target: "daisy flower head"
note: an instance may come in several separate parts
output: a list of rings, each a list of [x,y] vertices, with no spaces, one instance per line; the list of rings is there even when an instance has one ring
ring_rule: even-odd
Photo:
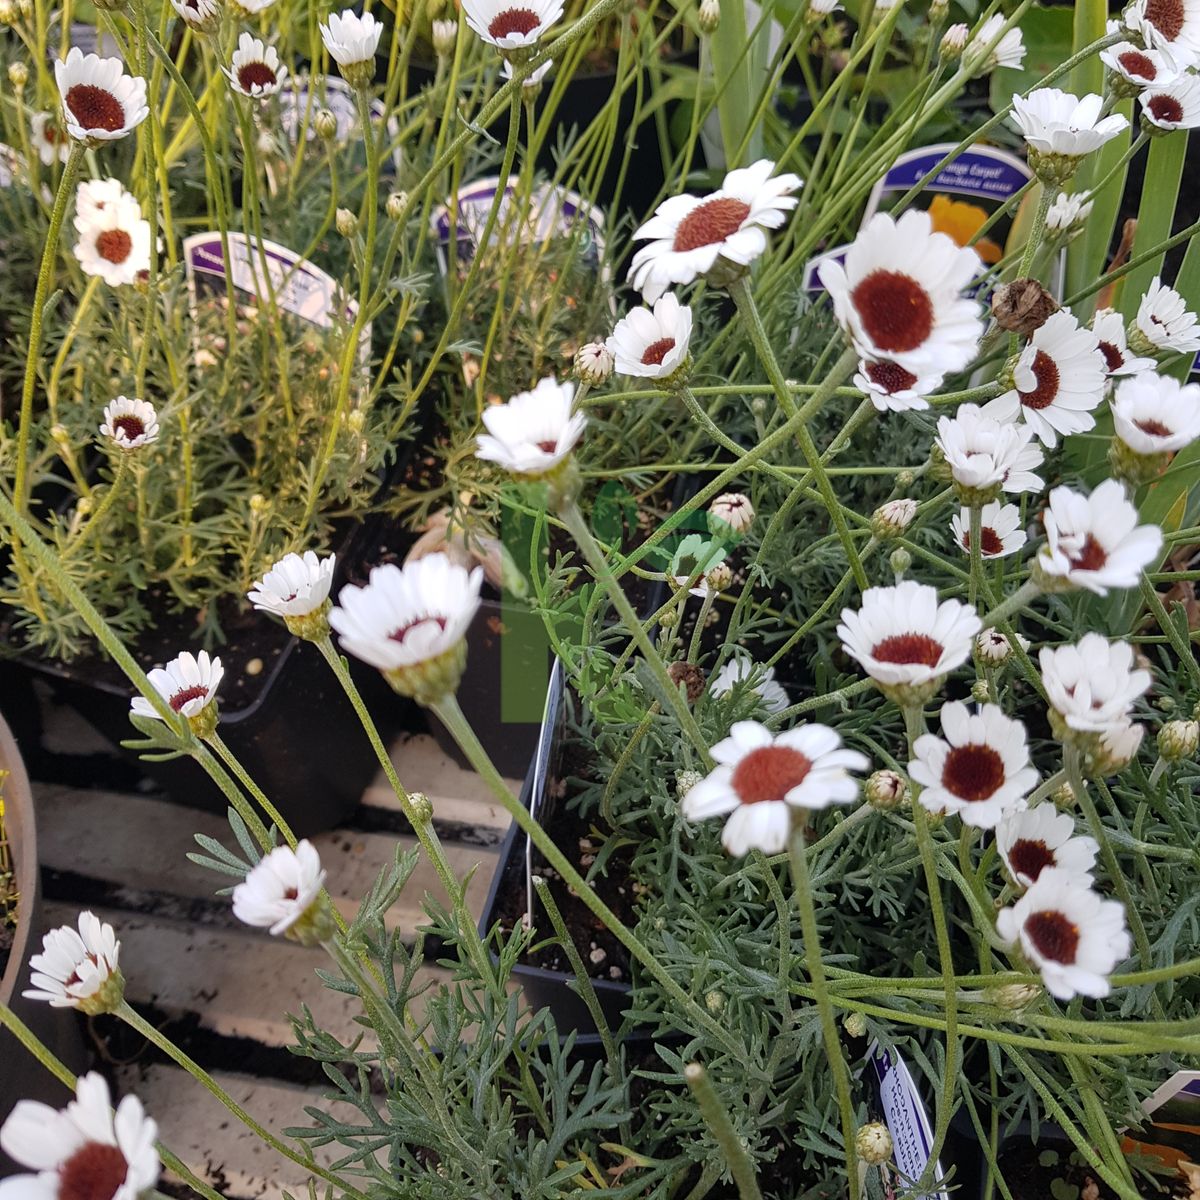
[[[1156,84],[1141,91],[1139,98],[1143,127],[1151,134],[1193,129],[1200,125],[1200,78],[1191,73],[1186,73],[1167,83]]]
[[[0,1186],[8,1196],[30,1200],[136,1200],[156,1185],[162,1168],[156,1147],[157,1124],[146,1116],[139,1098],[125,1095],[113,1113],[108,1084],[100,1074],[91,1072],[76,1079],[75,1098],[62,1111],[32,1100],[19,1100],[0,1129],[0,1147],[13,1161],[35,1173],[12,1176]]]
[[[1061,185],[1074,174],[1082,157],[1096,150],[1128,128],[1128,120],[1121,114],[1112,114],[1102,118],[1103,98],[1097,94],[1089,94],[1081,98],[1056,88],[1038,88],[1024,96],[1014,95],[1012,121],[1028,144],[1030,165],[1044,183]]]
[[[917,376],[943,375],[964,368],[975,356],[983,329],[980,304],[963,294],[982,267],[975,250],[959,246],[946,234],[933,231],[931,217],[925,211],[908,210],[898,220],[877,212],[853,242],[842,264],[826,258],[817,269],[822,284],[830,294],[837,319],[856,350],[866,359],[890,362]],[[894,386],[889,391],[905,390]]]
[[[755,510],[749,497],[742,493],[724,493],[713,499],[708,510],[708,525],[711,533],[719,537],[739,536],[746,533],[752,525],[755,517]]]
[[[563,12],[562,0],[463,0],[462,6],[468,26],[485,42],[495,46],[501,51],[514,51],[527,53],[533,50],[549,28],[561,19]]]
[[[310,640],[316,640],[328,631],[327,615],[330,607],[329,595],[336,563],[334,554],[321,559],[310,549],[303,554],[289,553],[275,563],[254,586],[247,596],[254,608],[281,618],[294,635]]]
[[[762,667],[752,661],[747,655],[738,653],[723,664],[711,683],[712,696],[721,697],[728,695],[737,688],[754,694],[768,713],[777,714],[790,706],[790,700],[786,691],[775,679],[775,672],[773,667]]]
[[[1006,661],[1013,653],[1013,642],[999,629],[992,627],[983,630],[977,635],[974,646],[974,654],[981,663],[989,667],[995,667]],[[1028,640],[1019,634],[1015,634],[1013,638],[1022,651],[1027,651],[1030,644]]]
[[[1188,61],[1200,54],[1200,0],[1135,0],[1124,12],[1124,25],[1139,37],[1147,48],[1166,52],[1173,57],[1179,56]]]
[[[370,13],[359,15],[347,7],[339,14],[332,14],[319,26],[325,50],[338,65],[341,74],[352,87],[362,88],[370,84],[374,74],[374,59],[383,30],[383,24]]]
[[[150,267],[152,233],[150,223],[142,217],[140,204],[126,192],[115,201],[90,209],[86,202],[81,209],[78,201],[74,222],[79,238],[72,250],[84,274],[100,278],[111,287],[134,284],[146,276]]]
[[[233,53],[230,66],[222,68],[232,88],[242,95],[252,99],[263,100],[278,93],[288,75],[288,68],[281,63],[277,50],[273,45],[269,47],[261,40],[244,31],[240,36],[237,49]]]
[[[172,711],[183,716],[195,734],[202,738],[211,734],[217,725],[216,693],[224,674],[220,659],[202,650],[195,656],[185,651],[162,667],[150,671],[148,677],[151,684]],[[146,718],[162,719],[158,709],[144,696],[135,696],[131,702],[131,714]]]
[[[77,46],[69,51],[66,59],[55,63],[56,84],[61,98],[64,123],[69,137],[92,146],[125,137],[148,116],[145,79],[127,75],[119,58],[102,58],[95,54],[84,55]]]
[[[735,722],[728,737],[713,747],[710,753],[717,765],[712,772],[689,790],[681,802],[681,814],[691,823],[715,816],[727,816],[721,842],[730,855],[741,856],[756,848],[769,855],[784,850],[798,812],[854,802],[859,785],[850,772],[866,770],[870,762],[862,753],[843,747],[840,736],[831,728],[818,724],[803,725],[775,735],[756,721]]]
[[[1053,804],[1045,803],[1033,807],[1012,811],[1005,815],[996,827],[996,845],[1007,872],[1015,885],[1023,890],[1032,886],[1046,869],[1056,869],[1073,876],[1089,887],[1098,852],[1098,843],[1090,836],[1075,836],[1075,821],[1069,813],[1061,813]]]
[[[1142,300],[1129,334],[1130,343],[1139,354],[1176,353],[1193,353],[1200,349],[1200,320],[1177,291],[1166,285],[1156,275]]]
[[[916,374],[892,360],[862,358],[853,379],[854,386],[860,389],[879,412],[921,410],[929,409],[926,397],[942,386],[944,375],[939,373]]]
[[[1110,454],[1110,461],[1117,475],[1135,484],[1145,482],[1159,474],[1173,454],[1200,438],[1200,384],[1182,384],[1174,378],[1148,371],[1120,380],[1110,404],[1116,441]]]
[[[1157,525],[1138,525],[1138,510],[1128,499],[1122,482],[1108,478],[1087,497],[1064,485],[1052,489],[1044,521],[1048,541],[1036,558],[1038,582],[1047,591],[1082,588],[1103,596],[1112,588],[1128,588],[1138,585],[1142,570],[1158,557],[1164,537]]]
[[[98,428],[101,436],[111,441],[118,450],[125,451],[138,450],[157,441],[160,433],[156,412],[153,405],[144,400],[119,396],[104,408],[104,423]]]
[[[1044,445],[1053,448],[1059,436],[1083,432],[1095,426],[1092,411],[1102,402],[1107,375],[1105,357],[1100,353],[1097,335],[1090,329],[1081,326],[1071,312],[1060,310],[1049,317],[1034,333],[1013,367],[1013,387],[983,407],[984,413],[1002,422],[1011,422],[1020,418],[1030,425]]]
[[[632,309],[616,325],[605,345],[613,357],[616,372],[625,376],[669,380],[682,376],[688,361],[688,348],[692,330],[692,310],[681,303],[673,292],[666,292],[655,302],[652,309],[640,306]]]
[[[1027,535],[1021,527],[1020,509],[1014,504],[1002,504],[997,500],[981,506],[980,554],[983,559],[997,559],[1013,554],[1022,548],[1027,540]],[[965,507],[952,517],[951,524],[955,539],[962,550],[969,555],[971,551],[970,526],[971,509]]]
[[[576,351],[573,361],[573,370],[578,380],[590,387],[603,385],[611,376],[615,366],[615,358],[604,342],[594,341],[585,344]]]
[[[25,998],[47,1002],[52,1007],[72,1007],[89,1014],[113,1011],[122,1000],[125,982],[118,966],[120,945],[112,926],[101,921],[89,910],[78,916],[78,930],[68,925],[51,930],[43,936],[43,952],[31,956],[29,965],[31,988],[23,993]]]
[[[966,825],[993,829],[1005,814],[1024,805],[1026,796],[1037,785],[1038,773],[1030,764],[1024,724],[1006,716],[996,704],[986,704],[973,714],[964,703],[953,702],[943,705],[940,718],[944,738],[931,734],[920,735],[912,747],[916,758],[907,765],[910,777],[923,788],[918,798],[923,807],[935,814],[958,814]]]
[[[875,537],[880,538],[898,537],[911,525],[917,514],[918,504],[914,498],[905,497],[891,500],[884,503],[872,514],[871,529]]]
[[[172,8],[184,23],[192,29],[204,33],[211,33],[219,26],[221,10],[218,0],[171,0]]]
[[[1110,993],[1109,977],[1119,962],[1130,954],[1131,945],[1123,907],[1118,901],[1105,900],[1076,875],[1053,867],[1042,870],[1037,880],[1014,905],[997,914],[997,931],[1005,941],[1016,944],[1039,971],[1049,993],[1064,1002],[1080,995],[1098,999]]]
[[[382,671],[394,689],[428,706],[455,691],[466,663],[466,635],[480,605],[483,570],[478,566],[469,571],[439,551],[406,563],[403,568],[390,563],[373,568],[366,586],[346,585],[339,594],[338,603],[328,616],[344,650]]]
[[[1085,199],[1083,195],[1060,192],[1047,211],[1046,222],[1047,231],[1074,234],[1081,231],[1092,211],[1093,202]]]
[[[56,162],[65,163],[69,156],[70,140],[64,131],[56,114],[36,111],[31,117],[32,143],[37,150],[42,165],[50,166]]]
[[[952,598],[939,603],[935,588],[909,580],[893,586],[866,589],[860,610],[843,609],[837,632],[844,650],[858,662],[884,693],[901,705],[929,698],[937,689],[942,678],[962,664],[970,655],[973,639],[982,626],[976,610]]]
[[[319,900],[326,876],[316,850],[308,840],[301,840],[294,850],[287,846],[278,846],[265,855],[248,873],[243,882],[232,890],[233,915],[248,925],[268,929],[272,936],[284,934],[305,944],[316,944],[331,931],[332,923]]]
[[[998,68],[1021,69],[1025,59],[1026,51],[1020,26],[1015,26],[1002,33],[1008,19],[1000,12],[987,19],[963,49],[963,59],[975,74],[987,73]]]
[[[1097,744],[1086,748],[1084,768],[1090,778],[1103,778],[1123,772],[1136,757],[1145,736],[1145,725],[1129,720],[1125,720],[1106,729],[1100,734]]]
[[[690,594],[699,598],[706,598],[715,590],[709,582],[708,574],[726,559],[728,551],[719,541],[707,539],[696,532],[683,538],[673,552],[667,574],[678,589],[689,586]]]
[[[252,17],[261,14],[273,6],[276,0],[233,0],[234,9],[240,14],[248,17]]]
[[[78,229],[80,222],[89,222],[112,207],[123,203],[137,205],[136,198],[126,190],[120,180],[113,178],[83,180],[77,186],[75,198],[75,222]]]
[[[522,83],[522,89],[530,93],[535,93],[553,66],[553,59],[548,59],[523,78]],[[506,59],[502,64],[501,72],[504,79],[511,80],[514,76],[514,70],[512,62]]]
[[[1059,740],[1068,740],[1073,732],[1087,735],[1098,734],[1126,724],[1133,705],[1151,686],[1150,672],[1135,665],[1134,648],[1124,641],[1108,642],[1100,633],[1088,632],[1078,643],[1040,649],[1039,663],[1051,709],[1051,725]]]
[[[1183,68],[1190,64],[1192,57],[1186,50],[1177,58],[1177,53],[1142,46],[1130,41],[1121,41],[1100,52],[1100,58],[1114,75],[1120,93],[1134,95],[1142,89],[1167,85],[1178,79]],[[1115,22],[1109,22],[1109,32],[1114,32]]]
[[[1111,308],[1096,311],[1092,324],[1092,329],[1098,340],[1098,347],[1104,359],[1109,378],[1131,375],[1154,368],[1157,362],[1152,358],[1137,356],[1129,350],[1125,324],[1120,314]]]
[[[1034,430],[1027,424],[1002,423],[974,404],[962,404],[954,415],[939,418],[936,445],[950,471],[961,500],[968,504],[989,502],[1001,491],[1014,494],[1041,490],[1044,481],[1035,473],[1044,461],[1043,451],[1034,442]]]
[[[684,285],[713,272],[713,283],[724,286],[731,276],[739,275],[768,248],[767,231],[781,227],[798,200],[791,194],[803,186],[799,176],[789,173],[774,175],[775,163],[765,159],[727,173],[719,190],[702,198],[683,193],[661,203],[651,218],[634,233],[633,240],[647,242],[634,254],[628,279],[651,305],[674,285]]]
[[[553,375],[541,380],[532,390],[515,395],[506,403],[485,408],[482,419],[488,433],[477,436],[476,458],[496,463],[514,475],[538,479],[570,475],[573,451],[581,438],[587,423],[586,415],[574,411],[575,386],[571,381],[558,382]]]

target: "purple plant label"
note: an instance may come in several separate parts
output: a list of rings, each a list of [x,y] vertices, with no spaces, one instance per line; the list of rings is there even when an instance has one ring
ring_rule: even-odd
[[[825,290],[819,275],[819,269],[822,263],[829,261],[839,263],[843,263],[850,248],[850,243],[835,247],[812,258],[805,265],[802,277],[802,288],[807,291],[820,292]]]
[[[881,1109],[893,1142],[895,1163],[904,1177],[913,1183],[922,1176],[930,1160],[932,1133],[929,1118],[911,1074],[898,1052],[882,1050],[876,1043],[869,1052],[869,1066],[874,1075]],[[934,1168],[934,1182],[939,1185],[944,1177],[940,1162]],[[928,1194],[938,1200],[950,1200],[944,1188]]]
[[[296,146],[303,127],[307,142],[317,138],[314,122],[317,112],[324,107],[336,117],[336,141],[343,145],[357,135],[359,121],[354,92],[345,81],[336,76],[328,77],[323,81],[325,91],[312,87],[307,75],[290,79],[279,95],[280,125],[290,145]],[[381,99],[375,98],[368,102],[372,120],[384,129],[391,149],[391,161],[397,172],[401,168],[400,129],[395,117],[387,117],[387,109]]]

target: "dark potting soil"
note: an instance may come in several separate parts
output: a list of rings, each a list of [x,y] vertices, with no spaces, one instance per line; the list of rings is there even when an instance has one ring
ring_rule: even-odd
[[[15,937],[15,927],[10,925],[6,922],[0,920],[0,977],[5,971]]]
[[[997,1164],[1015,1200],[1089,1200],[1115,1200],[1115,1193],[1106,1187],[1070,1146],[1059,1142],[1039,1146],[1029,1142],[1011,1140],[1000,1148]]]

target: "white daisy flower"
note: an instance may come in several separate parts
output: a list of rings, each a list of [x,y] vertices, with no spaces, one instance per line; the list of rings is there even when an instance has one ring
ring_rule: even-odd
[[[152,234],[150,223],[142,217],[140,205],[129,194],[124,194],[117,202],[106,204],[87,216],[81,216],[78,207],[74,222],[79,238],[72,251],[85,275],[98,277],[111,287],[134,284],[149,271]]]
[[[1195,74],[1187,73],[1170,82],[1157,84],[1142,91],[1138,97],[1143,121],[1161,130],[1168,131],[1193,129],[1200,125],[1200,79]]]
[[[123,994],[123,981],[119,968],[120,944],[111,925],[101,922],[91,911],[83,911],[78,916],[78,929],[63,925],[43,935],[42,952],[31,956],[29,965],[32,988],[23,993],[25,998],[48,1002],[51,1007],[73,1007],[89,1013],[111,1011]]]
[[[69,156],[70,140],[64,131],[56,114],[36,112],[31,116],[32,143],[37,150],[41,164],[49,166],[56,162],[65,163]]]
[[[1073,194],[1060,192],[1047,210],[1046,223],[1047,230],[1062,232],[1076,230],[1082,227],[1091,213],[1093,206],[1092,201],[1085,198],[1083,194]]]
[[[987,666],[995,666],[1006,661],[1013,651],[1013,646],[1008,637],[999,628],[991,627],[980,632],[975,641],[974,651],[977,657]],[[1028,650],[1030,644],[1028,640],[1019,634],[1014,634],[1015,640],[1022,650]]]
[[[599,341],[585,343],[576,351],[573,361],[573,368],[577,378],[591,386],[601,386],[612,376],[615,364],[614,357],[605,344]]]
[[[872,679],[884,686],[920,686],[933,683],[965,662],[971,651],[972,641],[981,628],[976,610],[954,599],[938,602],[936,589],[910,580],[894,586],[870,588],[863,593],[860,610],[843,609],[837,632],[844,650],[859,663]]]
[[[307,616],[323,608],[329,595],[335,566],[335,555],[330,555],[321,560],[311,549],[302,555],[290,553],[279,559],[247,595],[254,609],[267,612],[282,618]]]
[[[233,53],[230,66],[222,68],[232,88],[240,94],[253,99],[265,99],[277,93],[288,76],[288,68],[281,63],[277,50],[273,45],[269,47],[261,40],[244,31],[240,36],[237,49]]]
[[[1121,41],[1100,52],[1100,58],[1117,76],[1138,88],[1155,87],[1174,82],[1180,75],[1182,68],[1189,65],[1191,57],[1188,53],[1182,62],[1177,61],[1174,53],[1144,47],[1129,41]]]
[[[998,13],[986,20],[963,50],[963,56],[974,73],[989,72],[998,68],[1021,69],[1025,59],[1026,51],[1020,26],[1015,26],[1000,36],[1000,32],[1008,22],[1003,14]],[[984,56],[984,52],[993,41],[997,42]],[[979,57],[979,62],[970,61]]]
[[[1016,943],[1040,972],[1047,990],[1059,1000],[1067,1001],[1078,995],[1100,999],[1110,992],[1109,975],[1132,949],[1123,907],[1119,902],[1106,900],[1072,874],[1049,867],[1041,872],[1036,883],[1011,907],[997,914],[997,931],[1007,942]]]
[[[767,712],[774,714],[781,712],[790,706],[790,700],[786,691],[775,679],[775,668],[758,666],[745,654],[736,654],[721,666],[711,685],[712,696],[721,697],[727,695],[737,686],[752,681],[748,689],[758,696]]]
[[[124,74],[122,61],[117,58],[101,58],[95,54],[84,55],[77,46],[69,51],[66,59],[55,63],[56,84],[61,98],[64,120],[68,134],[74,139],[94,144],[124,138],[148,116],[145,79]]]
[[[1149,689],[1152,681],[1149,671],[1135,667],[1133,646],[1121,641],[1110,643],[1100,634],[1089,631],[1078,643],[1041,649],[1039,663],[1050,705],[1069,729],[1085,733],[1102,733],[1111,728],[1124,725],[1134,702]]]
[[[959,371],[974,358],[983,329],[979,302],[963,294],[982,267],[975,250],[957,245],[947,234],[933,231],[929,213],[910,209],[897,220],[884,213],[875,214],[853,242],[842,264],[827,258],[817,267],[821,282],[830,294],[837,318],[850,341],[865,359],[891,361],[913,374],[928,376]]]
[[[876,537],[897,537],[909,527],[917,515],[918,505],[915,499],[906,497],[891,500],[884,503],[872,514],[872,531]]]
[[[1120,381],[1110,404],[1116,436],[1137,455],[1154,455],[1178,451],[1200,438],[1200,385],[1194,383],[1184,385],[1172,377],[1145,372]]]
[[[1020,509],[1014,504],[1003,504],[999,501],[991,501],[981,507],[980,555],[984,559],[997,559],[1013,554],[1022,548],[1027,540],[1027,535],[1021,527]],[[966,554],[970,555],[970,524],[971,508],[963,507],[950,521],[956,541]]]
[[[663,294],[654,304],[653,310],[641,306],[633,308],[618,322],[605,344],[614,359],[616,372],[622,375],[655,379],[669,377],[675,374],[686,361],[692,328],[692,313],[690,307],[681,304],[673,292]]]
[[[1089,94],[1081,98],[1056,88],[1040,88],[1032,91],[1026,96],[1014,95],[1012,121],[1023,135],[1031,150],[1039,154],[1075,158],[1093,152],[1128,128],[1128,120],[1118,113],[1101,118],[1103,99],[1099,94]]]
[[[1146,352],[1159,351],[1178,353],[1193,353],[1200,348],[1200,319],[1188,309],[1186,302],[1178,292],[1166,285],[1156,275],[1139,306],[1134,326],[1146,344]]]
[[[1059,434],[1068,435],[1088,430],[1096,426],[1092,411],[1102,402],[1106,377],[1106,361],[1100,351],[1096,334],[1090,329],[1081,326],[1070,312],[1061,310],[1052,314],[1036,331],[1021,353],[1013,370],[1014,387],[984,406],[983,413],[1002,422],[1011,422],[1023,417],[1045,446],[1054,448]]]
[[[511,50],[535,46],[548,29],[562,18],[563,10],[562,0],[463,0],[463,10],[468,26],[484,41],[502,50]]]
[[[36,1174],[15,1175],[0,1183],[0,1192],[12,1200],[135,1200],[155,1187],[162,1169],[155,1145],[158,1134],[156,1123],[146,1115],[138,1097],[125,1095],[113,1114],[108,1085],[101,1075],[92,1071],[76,1079],[75,1098],[63,1111],[33,1100],[19,1100],[0,1130],[0,1148],[13,1160]]]
[[[724,493],[713,499],[708,511],[708,524],[711,532],[719,536],[732,533],[736,535],[744,534],[752,525],[755,517],[755,511],[749,497],[740,493]]]
[[[524,78],[522,85],[523,89],[534,89],[540,86],[553,65],[553,59],[548,59]],[[501,70],[503,77],[507,80],[512,80],[514,72],[512,63],[507,59],[502,62]]]
[[[1053,804],[1044,803],[1007,814],[996,827],[996,845],[1003,862],[1015,885],[1023,889],[1033,886],[1045,869],[1059,869],[1089,887],[1099,848],[1093,837],[1075,835],[1075,822],[1069,813],[1059,812]]]
[[[75,222],[78,229],[80,222],[90,222],[106,212],[112,207],[124,203],[137,205],[136,198],[126,190],[120,180],[111,178],[100,180],[83,180],[77,186],[75,198]]]
[[[488,433],[477,437],[476,458],[497,463],[512,473],[537,477],[553,472],[569,459],[587,424],[586,415],[572,412],[576,386],[567,380],[561,384],[552,376],[540,380],[534,389],[514,395],[507,403],[488,407],[481,417]]]
[[[775,164],[764,158],[747,167],[728,172],[719,190],[702,198],[684,194],[669,198],[658,207],[653,217],[635,232],[632,238],[649,242],[634,254],[628,279],[652,304],[673,285],[690,283],[712,270],[719,260],[745,268],[767,249],[767,230],[780,228],[798,200],[790,194],[801,187],[802,181],[796,174],[773,175]]]
[[[319,26],[325,50],[338,65],[342,73],[353,86],[364,86],[371,81],[376,51],[384,28],[381,22],[368,12],[360,16],[347,7],[340,14],[332,14]]]
[[[1001,423],[973,404],[962,404],[953,417],[939,417],[936,443],[952,473],[953,480],[965,489],[985,491],[997,487],[1012,494],[1041,490],[1044,481],[1035,472],[1044,462],[1043,451],[1033,443],[1034,430],[1026,424]]]
[[[940,720],[945,739],[927,733],[917,738],[913,748],[915,759],[908,764],[909,776],[923,787],[918,798],[923,807],[934,814],[957,813],[968,826],[993,829],[1005,814],[1024,805],[1026,797],[1038,782],[1038,773],[1030,764],[1024,724],[1008,717],[996,704],[986,704],[973,714],[964,703],[952,702],[942,706]]]
[[[842,9],[842,5],[840,0],[809,0],[808,9],[809,14],[813,17],[824,17]]]
[[[699,573],[698,579],[690,589],[690,594],[699,598],[706,598],[712,590],[706,575],[727,557],[727,549],[718,542],[694,533],[683,538],[673,553],[667,574],[678,588],[684,587]]]
[[[891,359],[860,359],[853,381],[879,412],[892,411],[924,410],[930,407],[925,397],[942,387],[944,375],[939,373],[915,374]]]
[[[1105,596],[1110,588],[1129,588],[1138,584],[1142,570],[1157,558],[1162,546],[1162,532],[1157,525],[1138,525],[1138,510],[1127,498],[1123,484],[1108,478],[1087,497],[1063,485],[1052,489],[1044,519],[1047,541],[1036,559],[1039,570],[1047,577]]]
[[[119,396],[104,408],[104,423],[99,428],[100,434],[113,442],[119,450],[132,451],[154,443],[158,439],[160,431],[154,406],[145,400]]]
[[[870,762],[864,754],[843,747],[837,732],[820,724],[805,725],[774,735],[758,722],[744,721],[733,724],[729,736],[709,752],[718,766],[685,794],[680,807],[685,819],[692,822],[729,814],[722,833],[722,843],[729,854],[740,857],[754,848],[771,855],[785,849],[796,810],[822,809],[831,805],[851,803],[857,798],[859,785],[849,772],[866,770]]]
[[[1200,2],[1196,0],[1137,0],[1124,11],[1124,23],[1129,30],[1139,35],[1148,48],[1167,52],[1174,57],[1180,52],[1192,56],[1200,55]]]
[[[172,7],[177,15],[190,27],[199,31],[211,31],[219,24],[221,12],[220,4],[215,0],[171,0]]]
[[[1106,729],[1100,735],[1098,744],[1088,755],[1087,764],[1090,775],[1094,777],[1106,777],[1124,771],[1137,755],[1145,734],[1145,726],[1136,722],[1125,720]]]
[[[276,936],[290,929],[300,921],[319,898],[326,876],[316,850],[308,840],[300,840],[294,851],[286,846],[278,846],[263,857],[247,874],[245,880],[232,891],[232,904],[234,915],[246,924],[267,929]]]
[[[1105,361],[1109,378],[1131,375],[1154,368],[1156,364],[1154,359],[1137,356],[1131,353],[1128,347],[1125,324],[1120,314],[1112,309],[1097,310],[1091,326],[1098,339],[1098,347]]]
[[[185,650],[164,667],[149,671],[149,681],[172,711],[190,719],[198,717],[209,705],[215,703],[216,693],[224,673],[219,657],[211,657],[206,650],[195,656]],[[131,713],[145,717],[161,719],[157,710],[146,697],[138,696],[131,700]]]
[[[479,608],[483,573],[482,566],[468,571],[440,551],[406,563],[403,568],[388,564],[373,568],[366,586],[344,586],[328,620],[345,650],[387,674],[392,686],[424,703],[437,701],[455,688],[465,663],[467,631]]]

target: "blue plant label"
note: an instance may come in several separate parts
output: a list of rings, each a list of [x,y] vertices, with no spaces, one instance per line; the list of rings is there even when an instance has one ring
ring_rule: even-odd
[[[929,1117],[909,1069],[897,1051],[885,1051],[876,1044],[869,1051],[868,1066],[875,1080],[880,1107],[893,1142],[895,1164],[906,1180],[914,1182],[922,1176],[930,1160],[932,1145],[932,1132]],[[937,1200],[949,1200],[949,1195],[943,1187],[927,1194]],[[944,1176],[940,1162],[935,1165],[933,1179],[935,1184],[941,1184]]]
[[[989,146],[977,146],[963,152],[940,168],[922,191],[968,196],[998,205],[1006,201],[1032,179],[1032,173],[1024,162],[1009,152]],[[948,143],[913,149],[901,155],[876,184],[865,208],[864,223],[877,211],[884,196],[891,193],[908,191],[933,170],[956,148],[953,144]]]
[[[317,137],[314,123],[317,112],[324,108],[334,115],[336,122],[335,140],[342,146],[358,135],[359,117],[354,91],[340,77],[328,76],[315,88],[307,75],[290,79],[278,96],[281,129],[292,146],[296,145],[303,128],[307,142]],[[372,120],[385,132],[392,166],[398,172],[401,168],[402,158],[400,148],[401,134],[398,120],[393,116],[388,118],[386,106],[378,97],[368,102]]]
[[[802,287],[807,291],[819,292],[825,290],[819,275],[819,269],[822,263],[829,261],[843,264],[851,245],[847,243],[833,248],[815,256],[806,263],[802,277]]]

